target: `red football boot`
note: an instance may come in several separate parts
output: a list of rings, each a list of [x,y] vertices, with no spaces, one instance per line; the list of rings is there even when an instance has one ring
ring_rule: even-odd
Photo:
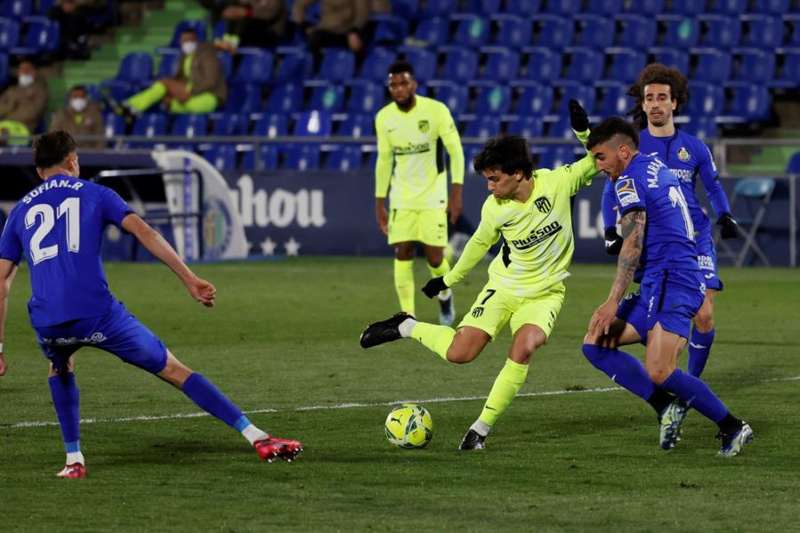
[[[85,465],[80,463],[74,463],[65,466],[61,471],[57,473],[57,477],[68,479],[76,479],[85,478],[87,475],[87,471]]]
[[[288,462],[292,462],[303,450],[303,444],[296,440],[278,438],[273,436],[255,442],[253,445],[261,459],[271,463],[276,459],[280,458]]]

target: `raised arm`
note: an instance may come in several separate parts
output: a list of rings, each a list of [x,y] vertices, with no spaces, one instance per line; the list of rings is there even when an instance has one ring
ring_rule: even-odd
[[[133,235],[147,250],[170,268],[184,284],[192,297],[207,307],[213,307],[215,299],[216,289],[211,283],[195,275],[166,240],[140,217],[133,213],[129,213],[122,221],[122,228]]]
[[[7,259],[0,259],[0,377],[6,373],[7,366],[4,355],[5,325],[7,313],[7,305],[8,297],[17,269],[17,265],[13,262]]]

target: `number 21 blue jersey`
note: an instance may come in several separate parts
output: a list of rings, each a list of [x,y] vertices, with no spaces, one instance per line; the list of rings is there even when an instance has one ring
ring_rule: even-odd
[[[19,264],[23,254],[29,266],[32,292],[28,307],[33,327],[50,326],[78,319],[105,315],[110,309],[114,299],[110,291],[102,266],[100,250],[105,227],[110,224],[120,226],[124,217],[132,211],[123,199],[112,190],[96,184],[67,176],[55,175],[25,195],[12,210],[0,240],[0,257]]]

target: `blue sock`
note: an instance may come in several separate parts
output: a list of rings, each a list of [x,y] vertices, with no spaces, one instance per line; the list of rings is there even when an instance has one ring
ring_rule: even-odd
[[[713,329],[706,333],[699,332],[697,329],[693,329],[688,350],[689,354],[688,363],[688,373],[695,377],[700,377],[706,365],[715,336],[715,330]]]
[[[240,419],[243,417],[241,410],[233,403],[215,386],[202,375],[198,373],[192,373],[184,383],[182,389],[184,393],[195,403],[207,412],[221,420],[230,426],[238,430],[241,423]]]
[[[655,391],[655,386],[640,361],[628,353],[615,349],[611,349],[591,344],[583,344],[583,353],[592,364],[607,375],[615,382],[644,400],[648,401]]]
[[[60,426],[66,453],[81,451],[79,442],[80,434],[79,390],[73,373],[66,374],[53,376],[48,379],[53,403]]]
[[[723,403],[703,381],[691,375],[685,373],[679,369],[675,369],[672,374],[660,385],[665,389],[681,399],[685,403],[716,423],[724,419],[728,413],[728,409]]]

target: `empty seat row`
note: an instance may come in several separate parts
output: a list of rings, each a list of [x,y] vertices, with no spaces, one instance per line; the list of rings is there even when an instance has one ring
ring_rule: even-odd
[[[41,54],[52,53],[56,51],[59,43],[60,27],[58,23],[42,16],[30,16],[21,21],[0,17],[0,51],[6,51],[14,55],[25,56],[35,56]]]

